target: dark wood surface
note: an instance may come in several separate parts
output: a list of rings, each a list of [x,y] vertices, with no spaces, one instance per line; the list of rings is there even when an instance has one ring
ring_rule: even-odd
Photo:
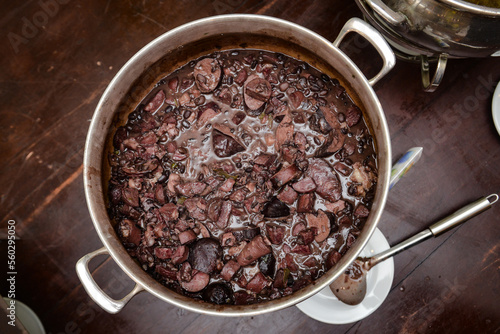
[[[195,19],[225,13],[253,13],[273,16],[296,22],[333,41],[348,18],[362,15],[353,1],[258,1],[254,0],[160,1],[74,0],[4,1],[1,6],[0,30],[3,42],[0,51],[0,150],[1,228],[6,228],[8,220],[15,220],[18,239],[16,246],[16,298],[31,307],[40,317],[48,333],[408,333],[497,333],[500,329],[500,204],[441,237],[426,242],[395,257],[395,276],[390,294],[378,310],[363,320],[349,325],[329,325],[311,319],[295,307],[257,317],[223,318],[201,315],[176,308],[146,293],[139,294],[117,315],[109,315],[93,303],[78,280],[74,267],[79,257],[102,247],[86,208],[82,178],[82,159],[86,133],[95,108],[106,86],[124,63],[147,43],[168,30]],[[379,227],[390,243],[394,244],[423,229],[433,221],[480,197],[500,191],[500,139],[493,125],[491,110],[493,91],[500,77],[499,59],[450,60],[442,85],[433,95],[421,90],[418,64],[401,62],[374,88],[386,113],[391,135],[394,161],[410,147],[424,146],[423,158],[391,192]],[[130,290],[132,283],[109,258],[102,256],[92,262],[91,269],[98,283],[114,297],[120,297]],[[354,38],[343,48],[369,73],[378,64],[362,40]],[[1,241],[2,275],[6,275],[6,241]],[[1,275],[0,294],[8,293],[5,277]],[[47,7],[41,3],[58,4]]]

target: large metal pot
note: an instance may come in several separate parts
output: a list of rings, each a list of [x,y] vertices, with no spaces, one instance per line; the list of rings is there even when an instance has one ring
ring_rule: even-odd
[[[355,0],[365,17],[374,27],[380,31],[387,40],[407,58],[413,58],[422,62],[424,88],[428,91],[432,91],[439,85],[445,70],[447,59],[454,58],[500,56],[500,8],[491,8],[477,5],[461,0]],[[431,82],[429,78],[429,69],[428,60],[431,56],[438,61],[436,73]]]
[[[104,93],[95,111],[87,137],[84,159],[84,182],[86,198],[92,220],[104,247],[83,257],[78,262],[76,268],[82,284],[92,299],[109,313],[119,312],[134,295],[144,290],[163,300],[182,308],[206,314],[230,316],[253,315],[270,312],[293,305],[319,292],[340,274],[365,246],[380,219],[387,197],[390,173],[391,153],[388,129],[381,106],[371,86],[394,66],[395,57],[385,40],[371,27],[361,20],[353,19],[349,21],[333,44],[320,36],[298,25],[270,17],[251,15],[226,15],[204,19],[187,24],[166,33],[147,45],[128,61],[111,82]],[[337,265],[311,285],[287,297],[264,303],[242,306],[219,306],[191,299],[168,289],[148,275],[128,254],[116,235],[107,213],[104,193],[107,171],[107,160],[104,153],[117,126],[124,123],[128,112],[132,111],[157,81],[171,71],[191,59],[222,49],[231,48],[257,48],[280,52],[306,61],[339,80],[362,108],[374,134],[378,156],[379,180],[371,213],[358,240]],[[88,269],[88,263],[95,255],[108,254],[137,285],[123,300],[115,300],[106,295],[94,281]],[[379,51],[384,61],[383,70],[375,77],[368,81],[353,62],[337,48],[344,36],[351,31],[359,33],[372,43]]]

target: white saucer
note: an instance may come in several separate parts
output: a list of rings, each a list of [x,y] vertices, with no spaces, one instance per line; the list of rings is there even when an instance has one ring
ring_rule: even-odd
[[[499,83],[496,88],[493,96],[492,105],[492,114],[494,123],[498,133],[500,134],[500,83]]]
[[[348,305],[341,302],[334,296],[329,287],[327,287],[312,297],[296,305],[305,314],[314,319],[325,323],[334,324],[344,324],[356,322],[368,316],[372,313],[380,306],[387,296],[390,290],[392,284],[394,273],[394,262],[392,258],[389,259],[379,264],[369,271],[367,275],[367,295],[361,304],[353,306]],[[380,230],[376,229],[372,237],[365,248],[360,255],[368,257],[382,252],[390,247],[386,239]]]

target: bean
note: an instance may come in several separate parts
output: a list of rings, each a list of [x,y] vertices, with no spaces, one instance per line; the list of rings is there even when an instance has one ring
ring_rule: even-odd
[[[337,117],[339,122],[345,122],[345,114],[341,112],[342,113],[338,113]]]

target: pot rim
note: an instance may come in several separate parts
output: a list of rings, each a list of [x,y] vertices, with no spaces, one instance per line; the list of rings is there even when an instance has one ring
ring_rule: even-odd
[[[288,21],[268,16],[248,14],[230,14],[205,18],[184,24],[161,35],[149,43],[135,54],[117,73],[105,90],[94,112],[85,144],[84,163],[84,187],[87,204],[97,234],[113,259],[126,274],[139,285],[156,297],[171,304],[194,312],[219,316],[251,316],[271,312],[295,305],[317,293],[343,272],[365,246],[380,220],[387,198],[389,187],[391,156],[391,150],[388,126],[380,102],[365,76],[349,57],[325,38],[304,27]],[[98,147],[94,141],[97,139],[105,142],[110,128],[100,122],[100,116],[106,112],[103,108],[117,88],[115,87],[133,67],[144,66],[143,58],[157,46],[168,41],[171,37],[191,31],[201,26],[214,23],[237,24],[243,21],[255,22],[256,27],[250,33],[258,35],[262,29],[259,22],[269,29],[276,26],[289,34],[298,33],[313,40],[318,46],[336,54],[350,70],[356,84],[360,86],[356,91],[359,96],[362,91],[365,101],[369,101],[376,115],[380,135],[375,138],[377,146],[386,148],[383,160],[378,154],[379,175],[373,207],[369,219],[355,245],[342,257],[335,270],[331,269],[318,279],[304,288],[288,296],[271,301],[248,305],[215,305],[203,302],[198,302],[191,298],[179,295],[152,278],[130,257],[121,244],[116,246],[117,238],[109,218],[104,222],[99,220],[105,218],[100,210],[105,209],[103,189],[100,189],[100,197],[95,195],[96,189],[91,186],[99,187],[96,179],[102,184],[101,168],[104,155],[104,146],[100,151],[99,165],[93,161],[96,157],[94,152]],[[105,139],[100,138],[105,130]],[[118,110],[115,104],[113,114]],[[339,67],[330,64],[334,69]]]
[[[500,8],[495,8],[479,5],[465,1],[461,0],[438,0],[448,5],[457,9],[480,15],[484,15],[496,17],[500,17]]]

